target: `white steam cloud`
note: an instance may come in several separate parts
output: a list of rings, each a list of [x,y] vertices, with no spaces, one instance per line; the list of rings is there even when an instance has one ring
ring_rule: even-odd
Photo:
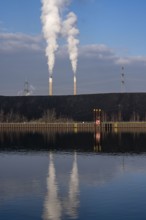
[[[78,52],[78,48],[79,40],[77,38],[78,33],[79,35],[79,31],[76,27],[77,20],[77,16],[72,12],[71,12],[67,15],[67,19],[63,22],[63,32],[64,34],[67,38],[68,47],[69,55],[71,61],[72,67],[74,74],[76,73],[77,68]]]
[[[55,0],[41,0],[42,2],[42,12],[41,19],[43,26],[43,31],[44,37],[47,43],[46,51],[46,55],[48,58],[48,62],[49,72],[52,76],[55,60],[55,53],[58,48],[57,38],[61,30],[61,21],[59,9],[61,6],[61,1]]]
[[[69,55],[71,61],[72,67],[74,74],[76,73],[78,56],[78,48],[79,40],[76,38],[79,33],[78,29],[76,28],[77,16],[72,12],[69,13],[65,21],[64,22],[61,15],[62,11],[65,7],[67,5],[70,3],[70,0],[41,0],[42,4],[42,12],[41,19],[43,27],[42,30],[43,30],[43,34],[47,44],[46,49],[46,55],[48,58],[48,63],[49,71],[50,75],[52,75],[55,62],[55,53],[57,50],[59,45],[58,44],[58,37],[60,37],[63,33],[63,36],[67,38],[68,47]]]

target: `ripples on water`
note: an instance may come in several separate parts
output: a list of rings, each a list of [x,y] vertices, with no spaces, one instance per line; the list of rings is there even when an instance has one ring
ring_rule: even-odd
[[[50,220],[62,220],[75,219],[80,220],[94,219],[129,220],[146,219],[146,209],[145,211],[146,200],[146,133],[90,133],[55,133],[45,132],[39,133],[33,132],[23,133],[10,132],[12,133],[0,132],[0,219],[5,220],[13,219],[17,220],[31,220],[35,219]]]

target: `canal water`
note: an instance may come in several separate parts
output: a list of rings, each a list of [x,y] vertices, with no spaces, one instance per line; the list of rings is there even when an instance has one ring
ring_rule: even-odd
[[[0,220],[7,220],[13,219],[18,220],[67,220],[71,219],[84,220],[94,219],[107,220],[146,220],[146,133],[133,131],[134,132],[108,133],[109,132],[95,133],[90,132],[82,133],[61,133],[45,131],[45,132],[3,132],[0,132]]]

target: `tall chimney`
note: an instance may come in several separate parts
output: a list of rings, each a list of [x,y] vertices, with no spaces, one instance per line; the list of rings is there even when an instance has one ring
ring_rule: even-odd
[[[53,91],[52,87],[52,84],[53,80],[51,75],[49,78],[49,96],[52,96],[53,92],[52,89]]]
[[[74,75],[74,95],[78,94],[77,93],[76,82],[76,75]]]

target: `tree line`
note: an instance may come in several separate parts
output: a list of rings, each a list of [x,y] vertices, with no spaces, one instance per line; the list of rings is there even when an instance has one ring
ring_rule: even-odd
[[[22,115],[19,113],[18,113],[11,111],[7,113],[5,113],[2,109],[0,112],[0,123],[15,123],[32,122],[41,122],[39,123],[44,122],[48,123],[63,122],[70,122],[74,121],[70,118],[62,117],[64,116],[57,117],[55,110],[54,109],[52,110],[48,110],[44,111],[41,117],[37,119],[33,119],[29,120],[28,119],[26,116]]]
[[[6,113],[2,110],[0,110],[0,123],[14,123],[33,122],[47,123],[66,122],[71,122],[75,121],[71,118],[70,118],[63,116],[57,116],[55,110],[53,109],[49,109],[45,111],[44,111],[41,117],[37,119],[28,119],[26,116],[22,115],[19,113],[11,111]],[[125,121],[123,116],[121,111],[120,113],[120,111],[116,113],[107,113],[103,111],[102,112],[100,118],[100,120],[105,122],[106,121]],[[140,114],[134,111],[133,111],[128,121],[146,121],[146,113],[142,118]],[[92,117],[90,121],[94,121],[96,119]]]

